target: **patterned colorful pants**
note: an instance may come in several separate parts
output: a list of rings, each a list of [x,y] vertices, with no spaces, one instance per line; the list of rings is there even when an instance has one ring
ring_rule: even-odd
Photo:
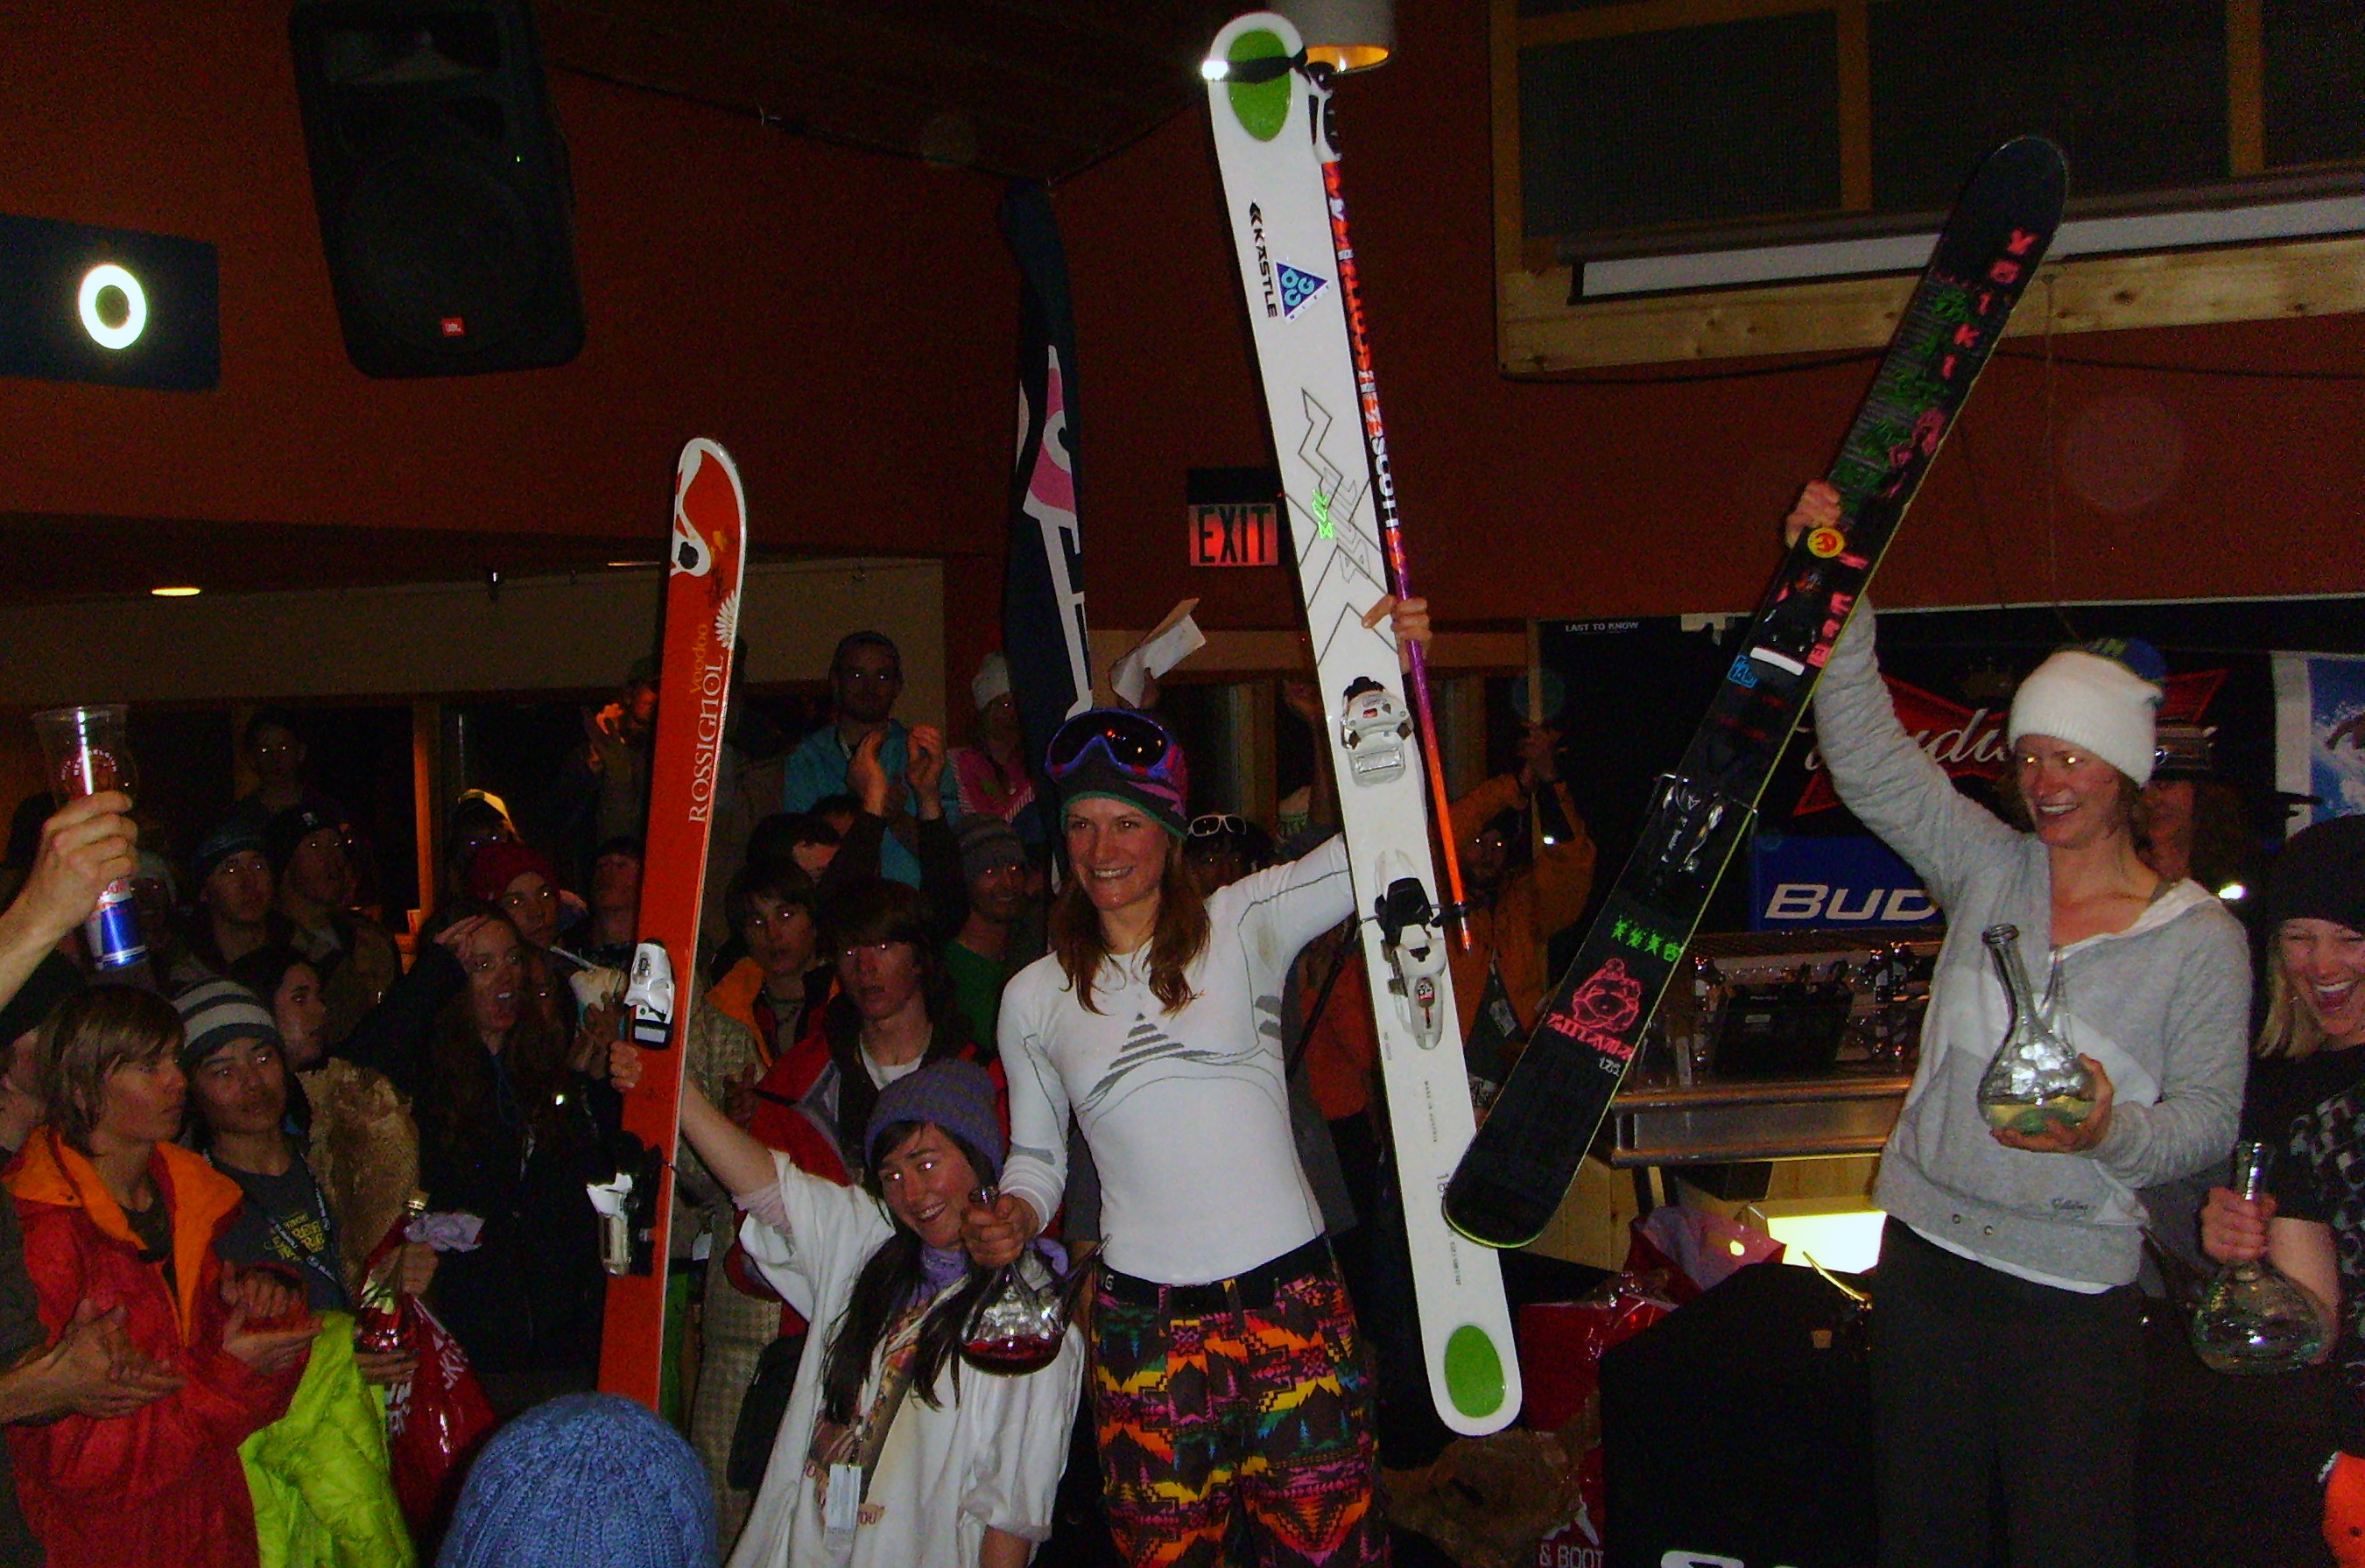
[[[1351,1305],[1332,1269],[1326,1267],[1279,1285],[1270,1305],[1242,1305],[1236,1286],[1224,1287],[1232,1305],[1201,1316],[1171,1316],[1165,1306],[1112,1295],[1104,1277],[1095,1304],[1093,1393],[1109,1524],[1127,1568],[1209,1568],[1238,1560],[1268,1568],[1383,1568],[1390,1560],[1385,1525],[1374,1506],[1376,1459],[1369,1377]]]

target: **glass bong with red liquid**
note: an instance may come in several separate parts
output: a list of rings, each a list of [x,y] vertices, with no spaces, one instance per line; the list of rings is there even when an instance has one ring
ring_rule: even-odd
[[[1096,1244],[1082,1249],[1064,1274],[1057,1271],[1038,1242],[1029,1242],[1014,1261],[997,1268],[962,1328],[962,1359],[980,1371],[998,1375],[1019,1375],[1038,1371],[1056,1359],[1091,1271],[1089,1265]],[[999,1195],[992,1187],[980,1187],[970,1200],[978,1206],[991,1209]]]

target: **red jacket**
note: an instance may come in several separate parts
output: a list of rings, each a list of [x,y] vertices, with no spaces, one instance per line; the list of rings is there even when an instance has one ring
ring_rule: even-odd
[[[151,1563],[185,1568],[252,1568],[258,1562],[256,1525],[238,1444],[284,1414],[301,1373],[301,1363],[276,1376],[262,1377],[223,1350],[222,1264],[213,1246],[242,1199],[240,1188],[196,1155],[169,1144],[157,1146],[149,1172],[172,1215],[176,1292],[168,1293],[161,1267],[141,1262],[138,1239],[93,1165],[47,1127],[36,1132],[6,1180],[22,1222],[26,1260],[44,1324],[56,1334],[85,1298],[103,1310],[123,1305],[128,1336],[135,1349],[187,1378],[183,1388],[125,1417],[99,1421],[73,1414],[47,1426],[11,1426],[6,1429],[23,1508],[53,1568],[129,1568]]]

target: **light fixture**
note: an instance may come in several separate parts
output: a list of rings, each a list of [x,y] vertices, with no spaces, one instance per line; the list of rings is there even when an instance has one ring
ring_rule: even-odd
[[[2246,898],[2247,890],[2246,885],[2238,881],[2229,881],[2216,890],[2216,898],[2226,902],[2235,902]]]
[[[1935,246],[1935,233],[1924,232],[1581,260],[1570,303],[1622,296],[1771,285],[1844,277],[1920,272]],[[2060,225],[2048,252],[2049,259],[2167,252],[2202,247],[2320,238],[2365,231],[2365,196],[2342,196],[2173,211],[2070,219]]]
[[[170,586],[153,588],[150,590],[152,596],[163,598],[187,598],[198,596],[203,590],[197,586]]]
[[[612,560],[603,563],[607,567],[614,569],[630,569],[654,567],[663,563],[655,559],[642,559],[640,560]]]
[[[120,351],[137,342],[146,326],[148,310],[144,289],[133,274],[117,263],[106,263],[90,267],[80,284],[77,304],[80,319],[87,334],[103,348]],[[111,323],[104,319],[100,308],[102,299],[110,290],[123,300],[121,319]]]
[[[1394,0],[1271,0],[1272,9],[1287,19],[1298,29],[1309,60],[1324,63],[1341,73],[1368,69],[1384,62],[1396,46]]]

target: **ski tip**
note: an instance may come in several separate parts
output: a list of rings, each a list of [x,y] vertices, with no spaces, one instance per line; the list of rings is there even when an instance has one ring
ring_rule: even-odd
[[[1218,115],[1227,110],[1242,130],[1258,141],[1272,142],[1281,134],[1287,122],[1295,96],[1294,66],[1304,53],[1301,37],[1288,19],[1269,12],[1252,12],[1235,18],[1217,33],[1201,69]]]
[[[1982,193],[2000,192],[2017,210],[2049,212],[2056,222],[2066,196],[2068,173],[2065,155],[2057,144],[2044,135],[2029,134],[2010,140],[1990,154],[1973,178],[1972,186]]]

